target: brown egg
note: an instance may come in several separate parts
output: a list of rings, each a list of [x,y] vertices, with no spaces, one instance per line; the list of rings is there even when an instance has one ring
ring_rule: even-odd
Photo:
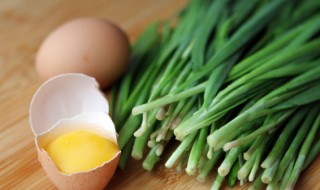
[[[109,21],[99,18],[80,18],[66,23],[56,29],[45,39],[38,52],[36,59],[36,70],[40,77],[44,79],[48,79],[54,76],[65,73],[82,73],[96,78],[102,88],[110,85],[118,79],[125,71],[129,62],[130,46],[127,36],[119,27]]]

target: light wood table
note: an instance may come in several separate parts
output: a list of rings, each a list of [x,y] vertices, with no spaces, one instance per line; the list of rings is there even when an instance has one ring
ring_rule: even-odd
[[[29,126],[28,113],[29,106],[32,95],[42,82],[36,75],[34,67],[34,60],[38,47],[49,32],[59,25],[71,19],[83,16],[96,16],[110,19],[119,24],[128,34],[131,41],[150,23],[154,20],[167,18],[186,4],[186,0],[163,0],[159,1],[149,0],[86,0],[71,1],[61,0],[44,1],[40,0],[0,0],[0,7],[0,186],[0,190],[17,189],[24,190],[28,189],[45,190],[55,188],[46,176],[37,159],[33,136]],[[213,175],[204,183],[199,183],[194,177],[190,177],[184,174],[178,175],[174,171],[165,169],[160,163],[153,172],[146,172],[141,167],[141,162],[132,160],[125,171],[117,171],[107,189],[209,189],[213,180]],[[302,176],[296,189],[320,189],[320,156]],[[247,187],[237,187],[234,189],[244,189]]]

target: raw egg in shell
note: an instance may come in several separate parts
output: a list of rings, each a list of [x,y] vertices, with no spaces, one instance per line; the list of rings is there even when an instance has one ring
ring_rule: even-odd
[[[75,189],[79,190],[102,189],[108,184],[116,169],[121,154],[117,142],[117,136],[114,124],[108,114],[109,110],[108,102],[100,91],[98,84],[95,79],[83,74],[72,74],[70,73],[57,76],[50,79],[41,85],[33,97],[30,107],[30,122],[31,128],[35,136],[35,142],[39,160],[45,172],[55,185],[60,189]]]

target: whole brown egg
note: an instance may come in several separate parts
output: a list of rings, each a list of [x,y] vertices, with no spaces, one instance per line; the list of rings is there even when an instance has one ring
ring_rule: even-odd
[[[62,25],[53,31],[44,41],[40,47],[36,59],[36,68],[37,72],[42,79],[47,79],[60,74],[67,73],[82,73],[96,78],[102,88],[109,86],[117,80],[125,71],[129,63],[130,49],[130,43],[125,33],[117,26],[111,22],[101,18],[91,18],[87,17],[73,20]]]

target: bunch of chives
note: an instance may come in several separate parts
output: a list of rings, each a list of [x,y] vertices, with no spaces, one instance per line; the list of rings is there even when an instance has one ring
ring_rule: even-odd
[[[119,145],[123,153],[120,162],[120,167],[125,168],[126,161],[130,155],[137,160],[145,157],[142,167],[150,171],[161,159],[162,154],[167,150],[166,146],[176,138],[179,144],[165,163],[168,168],[176,167],[177,171],[185,170],[188,175],[198,174],[198,181],[204,181],[217,165],[217,173],[212,189],[219,189],[226,176],[231,187],[239,180],[241,185],[248,181],[254,181],[252,188],[257,190],[267,183],[267,189],[292,189],[301,173],[312,161],[320,150],[319,142],[313,143],[319,127],[320,87],[320,15],[317,11],[320,5],[311,0],[301,1],[274,0],[270,1],[246,0],[229,1],[221,0],[208,0],[200,1],[194,0],[178,14],[164,22],[151,25],[141,36],[133,46],[132,63],[125,77],[111,89],[111,102],[112,116],[115,121],[119,135]],[[145,147],[151,148],[146,156]],[[172,27],[176,19],[179,23]]]

